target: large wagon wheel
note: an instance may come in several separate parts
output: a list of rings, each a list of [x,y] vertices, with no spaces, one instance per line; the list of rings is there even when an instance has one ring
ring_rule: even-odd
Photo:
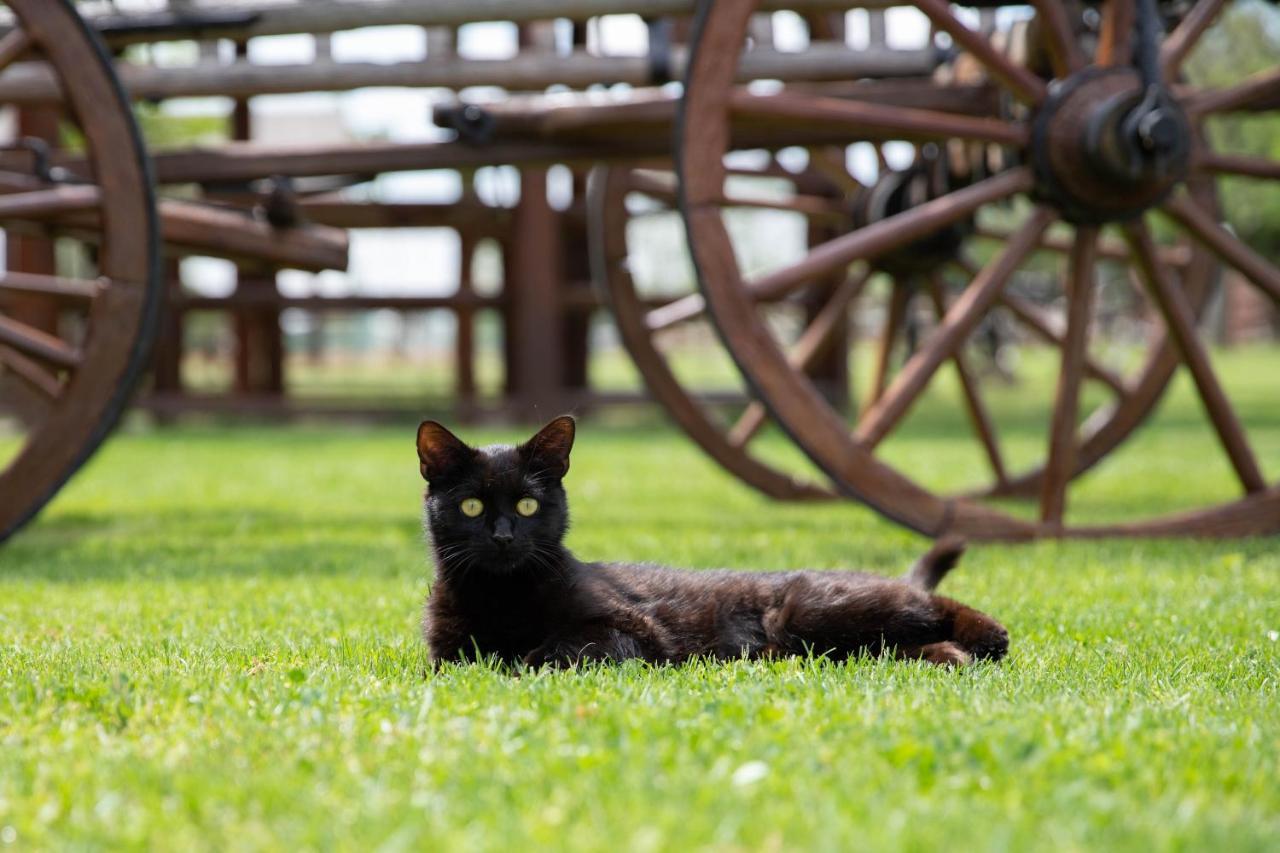
[[[1238,535],[1280,531],[1280,488],[1267,484],[1195,328],[1195,304],[1212,270],[1198,258],[1178,281],[1147,221],[1152,210],[1275,299],[1280,298],[1280,271],[1219,224],[1212,193],[1212,179],[1220,174],[1280,178],[1280,165],[1270,160],[1210,151],[1199,135],[1218,116],[1235,112],[1280,109],[1280,68],[1272,68],[1224,88],[1208,90],[1173,84],[1188,53],[1224,5],[1220,0],[1200,0],[1165,39],[1152,3],[1109,0],[1095,10],[1100,29],[1093,58],[1087,60],[1075,27],[1057,2],[1035,3],[1054,82],[1001,53],[938,0],[913,4],[958,46],[980,62],[1010,96],[1001,112],[969,121],[938,111],[853,104],[796,92],[761,95],[731,86],[754,2],[700,4],[677,137],[681,204],[700,286],[727,347],[774,417],[843,491],[913,529],[932,535],[954,532],[977,538],[1028,538],[1043,535],[1171,534]],[[1040,498],[1039,519],[1025,519],[976,500],[941,496],[917,484],[874,453],[925,391],[941,365],[954,356],[1053,223],[1072,226],[1067,277],[1068,317],[1044,474],[1036,478]],[[1079,470],[1096,460],[1075,429],[1101,234],[1101,227],[1117,227],[1130,252],[1132,266],[1165,327],[1170,344],[1155,347],[1153,358],[1186,365],[1246,496],[1220,505],[1157,519],[1079,526],[1064,522],[1067,487]],[[982,143],[1000,165],[991,176],[817,246],[799,261],[748,282],[739,268],[720,204],[731,130],[746,120],[847,129],[851,141],[872,132],[884,138],[943,144],[958,139]],[[911,247],[991,206],[1018,197],[1030,201],[1004,248],[980,270],[884,393],[850,429],[791,365],[756,311],[755,295],[793,291],[819,277]],[[1126,397],[1121,404],[1144,417],[1147,409]],[[1116,428],[1127,435],[1137,423],[1117,422]]]
[[[114,424],[144,364],[155,324],[160,296],[155,205],[145,149],[107,54],[66,0],[8,0],[15,27],[0,41],[0,71],[25,58],[45,65],[55,74],[65,95],[66,116],[82,140],[95,181],[50,170],[40,144],[20,143],[31,152],[29,170],[0,172],[0,225],[9,232],[59,238],[56,253],[66,275],[13,272],[0,273],[0,407],[26,425],[0,476],[0,541],[33,516],[99,445]]]

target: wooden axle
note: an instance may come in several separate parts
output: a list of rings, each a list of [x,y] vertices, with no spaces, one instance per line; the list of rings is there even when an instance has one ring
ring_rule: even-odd
[[[538,138],[568,141],[606,140],[619,137],[635,139],[636,133],[668,139],[675,117],[679,98],[658,88],[632,91],[624,97],[594,93],[569,93],[545,95],[516,95],[494,103],[447,103],[433,108],[433,119],[436,125],[466,134],[470,124],[479,120],[485,135],[494,140]],[[866,80],[845,84],[822,83],[815,91],[845,100],[987,117],[1000,115],[999,89],[985,85],[939,86],[926,77],[912,79]],[[779,128],[792,139],[797,138],[796,127]]]

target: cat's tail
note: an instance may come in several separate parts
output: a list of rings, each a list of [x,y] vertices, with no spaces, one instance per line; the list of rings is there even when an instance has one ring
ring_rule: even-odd
[[[940,538],[929,551],[918,560],[908,572],[905,578],[908,583],[926,591],[934,591],[943,579],[958,563],[966,548],[966,542],[962,537],[952,535]]]

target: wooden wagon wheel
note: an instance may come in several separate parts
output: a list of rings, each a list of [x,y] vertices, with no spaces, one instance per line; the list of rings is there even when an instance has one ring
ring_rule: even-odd
[[[1195,299],[1211,271],[1200,255],[1179,282],[1153,234],[1147,213],[1155,212],[1273,298],[1280,298],[1280,271],[1221,225],[1213,203],[1212,180],[1230,174],[1276,179],[1279,169],[1273,160],[1214,152],[1199,142],[1201,129],[1222,114],[1279,109],[1280,69],[1268,69],[1224,88],[1204,90],[1178,83],[1180,65],[1225,3],[1199,0],[1167,38],[1161,39],[1153,3],[1109,0],[1095,10],[1101,27],[1089,60],[1073,25],[1057,2],[1035,3],[1053,82],[996,50],[990,41],[964,24],[943,0],[920,0],[914,4],[951,42],[980,62],[1007,93],[1007,107],[989,116],[961,118],[941,111],[874,107],[794,92],[763,95],[731,86],[754,3],[702,3],[699,7],[677,137],[681,205],[700,285],[725,344],[777,421],[842,490],[906,526],[931,535],[954,532],[976,538],[1027,538],[1046,535],[1241,535],[1280,531],[1280,488],[1267,484],[1195,328]],[[1058,221],[1070,223],[1067,327],[1061,338],[1062,361],[1044,473],[1039,479],[1039,519],[1024,519],[974,499],[939,496],[877,457],[875,449],[896,426],[1001,295],[1010,278]],[[1165,518],[1080,526],[1064,522],[1067,486],[1090,457],[1076,426],[1081,381],[1085,374],[1089,319],[1102,227],[1117,228],[1170,341],[1153,355],[1186,365],[1246,496],[1238,500]],[[720,204],[731,131],[745,120],[847,128],[851,140],[873,135],[923,143],[976,142],[1001,155],[995,174],[819,245],[799,261],[748,281],[739,268]],[[755,310],[758,294],[793,292],[815,278],[909,247],[995,203],[1017,198],[1031,202],[1002,251],[981,268],[891,384],[851,430],[794,369]],[[1127,435],[1135,423],[1115,426]]]
[[[751,452],[747,444],[766,423],[767,413],[762,403],[752,400],[733,422],[727,422],[680,379],[662,339],[673,331],[686,332],[689,325],[703,315],[700,295],[683,293],[663,300],[662,306],[652,306],[639,292],[629,264],[628,224],[633,220],[629,203],[636,194],[653,205],[645,214],[674,210],[675,176],[670,170],[603,166],[590,173],[588,195],[592,275],[612,314],[622,342],[650,392],[682,429],[715,461],[741,480],[769,497],[782,500],[832,499],[836,494],[827,486],[791,474]],[[866,278],[841,284],[838,302],[816,316],[800,337],[801,348],[796,360],[801,370],[831,345],[844,321],[844,309],[855,299]],[[776,206],[789,210],[804,209],[816,217],[843,216],[828,198],[795,196],[786,200],[737,198],[737,206]],[[787,181],[787,173],[776,169],[775,176]]]
[[[67,116],[82,140],[95,181],[49,169],[40,145],[30,145],[31,166],[22,172],[0,170],[0,224],[6,231],[48,237],[75,234],[58,242],[58,260],[77,267],[63,275],[9,272],[0,275],[0,406],[22,410],[27,430],[0,476],[0,541],[33,516],[94,451],[115,423],[146,360],[160,300],[156,213],[147,157],[132,114],[104,49],[66,0],[8,0],[15,27],[0,40],[0,71],[25,58],[49,66],[64,92]],[[52,218],[68,228],[50,229]],[[51,322],[30,321],[33,312]]]

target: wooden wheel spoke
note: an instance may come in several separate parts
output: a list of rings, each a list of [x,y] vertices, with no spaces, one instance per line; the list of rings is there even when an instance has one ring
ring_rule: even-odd
[[[973,55],[996,78],[1006,85],[1012,94],[1027,103],[1034,105],[1041,103],[1047,95],[1047,88],[1044,82],[1028,69],[1000,53],[985,35],[971,29],[954,16],[947,0],[917,0],[916,7],[927,16],[937,28],[948,33],[958,45]]]
[[[1058,78],[1063,78],[1083,67],[1085,63],[1076,35],[1071,25],[1061,0],[1031,0],[1038,16],[1043,23],[1045,40],[1053,63],[1055,74]]]
[[[98,296],[106,285],[104,280],[87,280],[13,271],[0,271],[0,291],[41,294],[60,298],[90,301]]]
[[[803,332],[789,356],[791,364],[800,369],[807,369],[826,352],[836,333],[843,327],[849,306],[861,293],[873,274],[868,268],[861,273],[846,278],[828,299]]]
[[[1128,64],[1132,56],[1132,41],[1136,19],[1135,0],[1108,0],[1102,14],[1102,23],[1096,53],[1096,64],[1103,66],[1119,66]]]
[[[678,194],[677,182],[675,176],[668,172],[660,171],[635,169],[627,173],[627,184],[628,190],[638,192],[674,207]]]
[[[1275,302],[1280,305],[1280,270],[1237,238],[1189,198],[1184,196],[1170,199],[1161,210],[1185,229],[1189,234],[1226,263],[1234,267]]]
[[[856,431],[856,438],[864,447],[871,448],[881,442],[908,411],[942,363],[957,350],[990,307],[1009,279],[1034,248],[1044,231],[1055,219],[1054,212],[1042,207],[1037,209],[1012,237],[1002,254],[984,268],[952,306],[944,319],[907,363],[882,398],[866,412]]]
[[[1198,43],[1203,34],[1215,20],[1225,4],[1225,0],[1198,0],[1165,41],[1160,50],[1160,60],[1165,79],[1170,80],[1176,79],[1186,58]]]
[[[678,299],[661,307],[650,310],[645,317],[645,323],[649,330],[656,333],[699,317],[704,313],[706,307],[704,297],[699,293],[693,293]]]
[[[788,357],[789,364],[799,370],[806,370],[825,353],[845,321],[850,304],[861,294],[872,274],[869,269],[858,275],[849,277],[836,289],[803,332]],[[767,413],[764,406],[758,402],[752,402],[729,431],[729,441],[736,447],[742,447],[754,437],[766,421]]]
[[[736,91],[730,98],[731,111],[740,118],[787,122],[792,127],[808,125],[833,134],[847,131],[850,141],[880,139],[929,142],[962,139],[1018,147],[1026,145],[1030,134],[1025,126],[998,119],[969,116],[932,110],[896,106],[792,92],[774,95],[755,95],[745,91]]]
[[[0,38],[0,72],[25,56],[33,46],[33,42],[23,29],[15,29]]]
[[[730,445],[736,448],[743,448],[757,435],[767,421],[767,411],[764,405],[758,401],[752,401],[730,428],[727,435]]]
[[[902,331],[910,301],[911,291],[909,287],[894,280],[892,288],[886,319],[879,338],[874,372],[867,404],[872,406],[882,397],[887,386],[891,368],[893,349]]]
[[[1214,174],[1258,178],[1268,180],[1280,180],[1280,161],[1269,158],[1243,155],[1232,155],[1207,152],[1197,158],[1195,166],[1199,171]]]
[[[1209,114],[1258,109],[1273,109],[1280,104],[1280,66],[1259,72],[1232,86],[1198,92],[1192,95],[1186,103],[1186,109],[1194,116],[1204,116]]]
[[[10,371],[26,385],[48,399],[55,399],[61,394],[61,385],[57,377],[43,369],[38,363],[7,346],[0,346],[0,365]]]
[[[1251,493],[1265,490],[1266,484],[1245,436],[1243,429],[1214,372],[1206,350],[1196,333],[1194,315],[1185,295],[1175,284],[1157,257],[1154,241],[1146,225],[1139,223],[1126,226],[1125,236],[1134,250],[1135,263],[1143,280],[1167,326],[1171,337],[1190,373],[1209,417],[1245,491]]]
[[[757,300],[784,296],[809,282],[846,267],[858,260],[867,260],[905,246],[939,229],[970,217],[980,207],[1030,189],[1035,181],[1027,168],[1019,167],[838,237],[812,249],[801,260],[763,276],[747,285]]]
[[[80,353],[59,338],[8,317],[0,316],[0,343],[20,352],[56,367],[70,369],[76,368],[81,362]]]
[[[952,359],[958,377],[968,413],[976,434],[982,444],[997,484],[1001,488],[1007,484],[1008,478],[994,423],[981,396],[978,381],[971,371],[962,349],[956,349]],[[941,323],[948,311],[946,284],[936,272],[930,280],[930,294],[937,318]]]
[[[1067,323],[1050,432],[1049,448],[1041,494],[1041,519],[1051,525],[1061,525],[1065,508],[1067,486],[1074,474],[1076,458],[1076,436],[1080,386],[1084,368],[1095,284],[1098,232],[1097,227],[1085,226],[1077,230],[1075,247],[1070,257],[1066,282],[1068,303]]]
[[[0,220],[46,219],[97,209],[101,202],[101,194],[97,186],[74,185],[0,195]]]

